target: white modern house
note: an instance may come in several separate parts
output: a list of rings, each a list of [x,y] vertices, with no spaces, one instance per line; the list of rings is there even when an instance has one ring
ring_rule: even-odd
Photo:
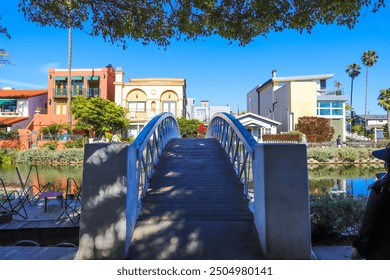
[[[314,75],[296,76],[276,77],[276,70],[272,70],[272,77],[263,83],[253,88],[247,95],[247,111],[273,120],[282,123],[278,127],[278,133],[288,132],[294,130],[299,118],[305,116],[316,116],[330,119],[331,125],[335,130],[334,138],[335,140],[339,134],[345,142],[346,126],[346,115],[345,104],[348,99],[347,95],[343,95],[341,90],[327,89],[327,80],[333,77],[333,74],[324,74]]]
[[[241,122],[244,127],[249,131],[256,140],[256,141],[261,142],[262,140],[262,136],[265,134],[276,134],[277,132],[277,126],[281,125],[281,123],[264,117],[258,115],[253,113],[247,113],[236,117],[237,120]]]

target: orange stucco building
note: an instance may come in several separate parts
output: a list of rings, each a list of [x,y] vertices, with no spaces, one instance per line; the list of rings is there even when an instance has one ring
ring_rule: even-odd
[[[115,71],[111,65],[109,65],[104,68],[72,69],[71,74],[71,83],[68,82],[68,69],[48,69],[48,106],[47,115],[62,115],[65,123],[67,119],[67,89],[70,83],[71,87],[71,92],[72,96],[97,97],[110,100],[115,102],[115,90],[113,84],[115,80]]]

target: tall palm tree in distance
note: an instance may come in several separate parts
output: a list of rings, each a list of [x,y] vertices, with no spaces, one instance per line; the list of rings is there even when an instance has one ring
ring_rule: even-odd
[[[67,7],[69,19],[68,22],[68,71],[67,102],[67,106],[68,124],[72,124],[71,106],[72,92],[72,83],[71,74],[72,54],[72,0],[68,0]]]
[[[353,84],[354,80],[361,72],[361,67],[357,63],[353,63],[349,65],[348,64],[346,71],[351,79],[351,84],[350,103],[350,133],[352,130],[352,123],[353,99]]]
[[[378,105],[384,109],[387,113],[387,123],[388,133],[390,133],[390,88],[386,89],[384,89],[380,90],[380,93],[378,99]]]
[[[14,64],[8,59],[11,58],[11,55],[4,49],[0,49],[0,67],[6,64]]]
[[[377,62],[378,56],[375,50],[369,50],[365,52],[364,52],[361,58],[361,59],[363,63],[366,67],[366,87],[365,102],[365,106],[364,125],[364,132],[367,132],[365,131],[366,123],[367,111],[368,91],[368,71],[369,67],[371,67]]]

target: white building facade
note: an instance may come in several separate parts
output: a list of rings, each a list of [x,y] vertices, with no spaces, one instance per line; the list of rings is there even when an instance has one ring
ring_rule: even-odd
[[[127,116],[130,120],[130,126],[127,131],[126,136],[136,137],[149,120],[155,116],[163,112],[170,112],[178,118],[186,116],[186,80],[179,78],[143,78],[131,79],[127,82],[124,81],[124,72],[119,66],[115,71],[115,103],[129,110]]]
[[[340,134],[345,141],[346,129],[346,115],[345,104],[348,99],[347,95],[343,95],[341,91],[328,90],[326,85],[328,79],[332,78],[334,74],[327,74],[300,76],[276,77],[276,70],[272,70],[272,78],[268,80],[264,83],[253,88],[247,95],[247,111],[279,122],[278,131],[280,133],[293,131],[300,117],[309,116],[316,116],[330,119],[331,125],[335,129],[334,140]]]
[[[195,99],[193,98],[188,98],[187,109],[187,118],[190,119],[197,119],[202,122],[208,123],[210,121],[214,114],[223,112],[230,113],[231,113],[230,107],[229,105],[223,106],[217,106],[209,105],[209,101],[207,100],[203,100],[200,102],[200,106],[196,106],[195,103]]]

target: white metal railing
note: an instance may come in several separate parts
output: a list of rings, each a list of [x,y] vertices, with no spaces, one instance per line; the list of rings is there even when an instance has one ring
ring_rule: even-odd
[[[207,138],[215,138],[220,142],[226,153],[228,155],[236,173],[241,182],[243,187],[244,195],[249,199],[250,205],[250,209],[253,210],[252,205],[254,201],[253,184],[252,163],[254,152],[254,148],[257,143],[253,136],[248,131],[234,116],[226,113],[216,113],[210,122],[207,134]]]
[[[178,124],[173,114],[169,113],[161,113],[148,122],[148,123],[134,141],[137,152],[136,165],[136,179],[138,190],[138,200],[140,204],[145,195],[150,183],[151,178],[155,169],[157,163],[162,154],[164,148],[170,139],[180,137],[180,133]]]

